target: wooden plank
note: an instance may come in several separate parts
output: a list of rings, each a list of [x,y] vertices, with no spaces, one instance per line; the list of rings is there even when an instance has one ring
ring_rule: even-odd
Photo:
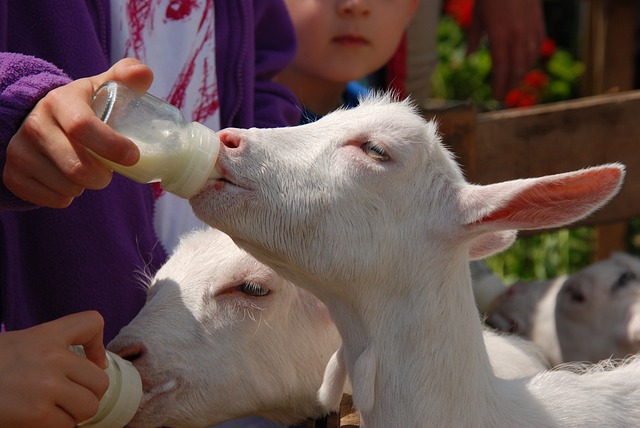
[[[586,10],[582,33],[583,47],[583,60],[586,66],[586,71],[582,81],[582,88],[583,96],[589,96],[611,91],[630,90],[634,88],[636,37],[635,39],[636,18],[640,3],[636,0],[591,0],[586,3]],[[612,251],[624,251],[626,247],[627,222],[615,223],[596,228],[596,240],[594,250],[594,260],[600,260],[608,257]]]
[[[624,93],[604,95],[522,109],[517,109],[479,114],[474,158],[468,162],[473,168],[465,168],[470,181],[482,184],[497,182],[516,178],[533,177],[563,172],[610,162],[621,162],[627,166],[627,175],[621,193],[604,208],[580,223],[592,225],[630,219],[640,215],[640,150],[640,91],[630,91]]]
[[[438,107],[423,111],[423,117],[428,120],[435,120],[438,124],[438,129],[442,137],[443,143],[457,155],[457,161],[466,169],[475,169],[476,148],[477,110],[470,102],[447,102]]]
[[[635,70],[635,53],[636,47],[635,38],[637,13],[640,8],[640,2],[636,0],[591,0],[586,3],[585,21],[583,25],[582,37],[584,41],[582,57],[586,67],[585,75],[582,80],[583,96],[590,96],[612,91],[624,91],[633,89]]]

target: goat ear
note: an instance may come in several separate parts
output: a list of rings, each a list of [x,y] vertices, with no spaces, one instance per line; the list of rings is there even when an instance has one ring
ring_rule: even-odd
[[[325,369],[323,381],[318,392],[318,401],[327,412],[333,412],[339,409],[343,393],[345,389],[347,378],[347,372],[344,360],[342,346],[340,346],[330,359]]]
[[[465,227],[474,233],[482,234],[486,232],[525,229],[542,229],[559,227],[578,220],[588,215],[609,201],[620,189],[624,175],[624,167],[618,163],[590,168],[573,172],[536,178],[516,180],[483,186],[469,186],[463,194],[463,210],[465,214]]]
[[[640,341],[640,312],[636,309],[632,309],[628,322],[626,326],[625,333],[621,339],[624,344],[630,347],[636,347]]]
[[[476,238],[472,241],[469,253],[470,260],[478,260],[488,257],[509,247],[514,242],[517,235],[517,230],[507,230],[505,231],[500,231],[485,233]]]

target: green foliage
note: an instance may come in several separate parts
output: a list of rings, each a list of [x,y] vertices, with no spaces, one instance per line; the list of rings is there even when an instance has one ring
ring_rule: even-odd
[[[546,89],[543,102],[552,102],[570,99],[577,97],[576,90],[577,84],[584,72],[584,64],[575,60],[571,54],[565,50],[561,49],[557,49],[555,53],[550,57],[546,65],[546,70],[550,78],[549,86]]]
[[[485,42],[474,52],[467,56],[467,45],[466,34],[460,25],[452,16],[444,14],[439,21],[437,32],[438,40],[437,46],[439,59],[438,64],[432,78],[432,92],[434,98],[450,100],[470,100],[482,110],[495,110],[503,107],[503,100],[492,99],[490,82],[492,63],[488,47]],[[584,65],[575,59],[569,51],[556,47],[552,39],[547,39],[541,50],[540,63],[534,69],[546,75],[544,87],[530,87],[526,77],[518,88],[512,88],[511,92],[522,93],[529,102],[520,104],[507,101],[507,106],[513,107],[564,100],[577,97],[577,85],[584,72]],[[521,95],[511,94],[517,99],[524,99]]]
[[[432,77],[433,95],[436,98],[451,100],[470,100],[476,104],[493,108],[497,108],[497,103],[491,96],[491,88],[489,82],[491,67],[491,60],[489,51],[485,48],[479,49],[475,52],[467,56],[467,50],[466,35],[462,29],[450,15],[443,15],[438,26],[438,48],[439,62]]]
[[[506,251],[488,258],[487,262],[491,269],[508,284],[512,283],[518,280],[536,280],[552,278],[574,272],[586,266],[592,262],[595,233],[593,228],[584,227],[573,229],[563,229],[538,235],[520,238]]]

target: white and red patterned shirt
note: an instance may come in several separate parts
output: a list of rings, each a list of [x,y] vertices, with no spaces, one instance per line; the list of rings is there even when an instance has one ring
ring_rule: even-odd
[[[154,71],[154,81],[149,92],[178,107],[187,120],[199,122],[216,131],[220,130],[219,103],[215,64],[215,17],[213,0],[111,0],[112,32],[112,63],[126,57],[136,57]],[[166,250],[170,253],[177,243],[181,234],[204,225],[194,215],[187,201],[166,192],[158,191],[155,207],[154,221],[159,238]]]

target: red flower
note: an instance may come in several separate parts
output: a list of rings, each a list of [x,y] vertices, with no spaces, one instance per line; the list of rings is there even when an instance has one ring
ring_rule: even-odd
[[[447,0],[444,6],[444,12],[452,16],[460,26],[462,28],[465,30],[469,28],[472,22],[473,14],[474,0]]]
[[[510,108],[514,108],[518,106],[520,98],[521,98],[522,91],[519,89],[513,89],[508,92],[505,97],[505,103],[506,107]]]
[[[549,82],[549,78],[543,71],[539,70],[531,70],[525,75],[523,79],[523,83],[525,86],[537,89],[543,89],[547,86]]]
[[[548,60],[555,52],[556,48],[556,44],[554,40],[550,38],[546,38],[541,45],[540,56],[542,60]]]
[[[528,91],[522,88],[517,88],[508,92],[505,98],[505,105],[509,108],[525,107],[532,106],[537,104],[538,100],[535,94]]]

